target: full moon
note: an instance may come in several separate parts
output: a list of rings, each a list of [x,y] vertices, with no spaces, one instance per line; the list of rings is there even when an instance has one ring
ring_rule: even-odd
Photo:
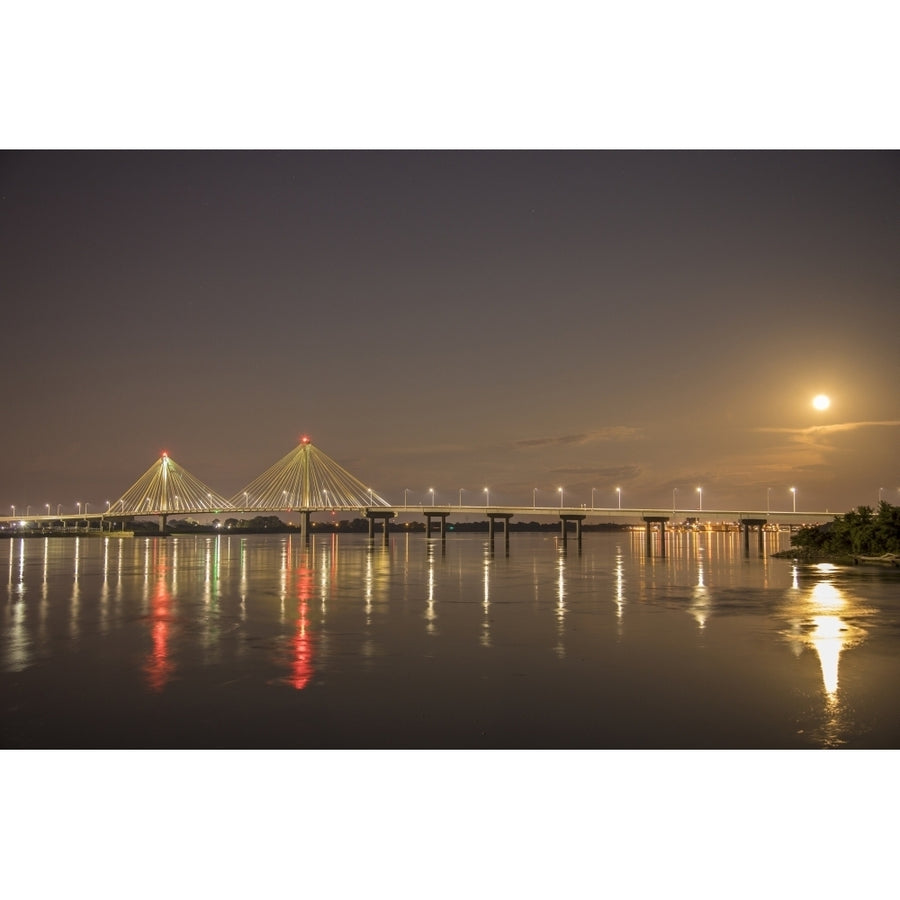
[[[812,404],[816,410],[826,410],[830,405],[830,399],[827,395],[819,394],[813,398]]]

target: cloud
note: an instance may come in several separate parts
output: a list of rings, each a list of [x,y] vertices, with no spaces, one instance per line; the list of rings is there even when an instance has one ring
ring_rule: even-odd
[[[527,449],[537,447],[567,445],[581,445],[593,442],[611,442],[637,439],[642,436],[642,429],[635,427],[623,425],[608,426],[587,432],[557,436],[522,439],[513,442],[513,447]]]
[[[563,475],[571,477],[584,477],[596,479],[630,481],[638,477],[641,473],[641,467],[631,464],[602,467],[590,466],[581,466],[559,467],[551,469],[549,475]]]
[[[515,447],[526,448],[554,445],[582,444],[586,442],[588,438],[587,434],[577,434],[552,437],[524,439],[513,442]]]
[[[900,420],[886,420],[884,421],[873,421],[838,423],[827,425],[816,425],[801,429],[785,427],[761,427],[753,430],[760,432],[789,434],[801,439],[834,433],[851,431],[869,427],[900,427]]]

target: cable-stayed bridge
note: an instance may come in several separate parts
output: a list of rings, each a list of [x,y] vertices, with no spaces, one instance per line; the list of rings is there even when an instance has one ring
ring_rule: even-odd
[[[358,510],[373,506],[388,507],[389,503],[304,438],[298,446],[275,463],[230,499],[212,489],[179,465],[165,453],[117,500],[109,506],[109,514],[154,516],[189,513],[214,514],[231,511],[250,512],[297,510]]]
[[[746,529],[770,523],[794,525],[831,521],[835,513],[802,511],[704,510],[683,509],[564,507],[562,492],[559,506],[490,506],[487,492],[484,505],[462,505],[461,496],[459,505],[435,505],[433,491],[431,504],[393,505],[313,445],[305,436],[297,446],[230,498],[214,490],[163,453],[115,502],[109,502],[105,510],[54,516],[46,503],[46,514],[31,516],[29,506],[25,520],[37,523],[95,520],[124,521],[140,517],[159,517],[161,533],[165,533],[167,518],[187,515],[292,512],[299,513],[301,530],[308,535],[311,513],[346,511],[368,518],[370,536],[374,536],[375,520],[383,520],[383,533],[386,541],[389,520],[398,514],[413,513],[426,517],[428,535],[435,520],[443,538],[447,518],[452,515],[477,515],[489,519],[491,539],[496,525],[501,525],[508,540],[510,519],[515,516],[559,517],[564,541],[568,526],[574,523],[577,539],[581,539],[581,524],[589,515],[609,521],[641,521],[647,525],[648,542],[651,528],[659,531],[664,545],[665,524],[678,515],[696,521],[739,521]],[[0,518],[5,524],[25,521],[13,508],[13,515]]]

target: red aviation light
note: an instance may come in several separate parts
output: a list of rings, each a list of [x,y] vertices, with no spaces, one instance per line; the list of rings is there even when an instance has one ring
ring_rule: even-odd
[[[307,435],[303,435],[301,438],[301,444],[308,444],[310,443],[310,439]]]

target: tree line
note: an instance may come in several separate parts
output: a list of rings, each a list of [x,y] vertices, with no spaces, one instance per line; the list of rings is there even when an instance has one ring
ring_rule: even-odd
[[[791,536],[791,545],[809,557],[845,557],[865,555],[877,556],[889,553],[900,554],[900,507],[881,501],[877,511],[868,506],[860,506],[845,514],[836,516],[832,522],[801,528]]]

